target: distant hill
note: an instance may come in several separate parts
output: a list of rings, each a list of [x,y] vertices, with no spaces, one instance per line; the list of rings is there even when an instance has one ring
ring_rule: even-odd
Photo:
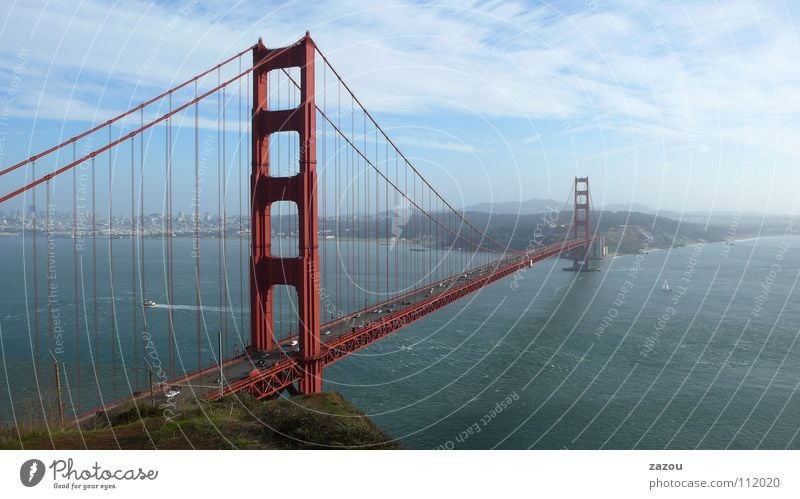
[[[491,203],[478,203],[471,206],[467,206],[464,211],[481,211],[485,213],[494,213],[500,215],[534,215],[564,208],[564,202],[559,202],[552,199],[530,199],[522,202],[516,201],[506,201]],[[607,211],[635,211],[641,213],[654,213],[657,211],[647,205],[636,203],[618,203],[594,208]],[[567,209],[572,206],[568,204]]]
[[[470,206],[465,209],[466,212],[481,212],[497,214],[518,214],[522,215],[539,214],[555,210],[561,210],[564,206],[564,202],[558,202],[552,199],[531,199],[526,201],[490,202],[480,203]],[[637,203],[617,203],[600,207],[595,205],[594,209],[608,211],[627,211],[643,213],[656,213],[656,210],[646,205]]]
[[[717,242],[726,240],[727,227],[723,226],[692,223],[646,213],[619,211],[593,212],[591,221],[592,229],[598,228],[601,233],[605,234],[609,252],[619,254],[636,253],[647,238],[653,238],[648,245],[651,248],[665,248],[685,246],[703,240],[707,242]],[[489,237],[514,249],[522,249],[555,242],[565,236],[569,228],[573,211],[564,211],[556,215],[552,212],[528,215],[494,214],[483,212],[468,212],[467,217],[471,223],[484,230]]]
[[[744,220],[754,222],[763,220],[786,219],[791,213],[775,213],[739,212],[730,210],[716,209],[710,212],[706,210],[684,210],[668,209],[663,207],[657,208],[640,203],[630,202],[626,203],[613,203],[604,205],[592,204],[593,211],[618,212],[633,212],[689,221],[719,223],[719,221],[727,222],[734,216]],[[489,202],[479,203],[466,207],[464,211],[469,212],[481,212],[499,214],[540,214],[556,209],[561,209],[564,205],[563,201],[559,202],[551,199],[531,199],[526,201]],[[571,209],[571,204],[568,204],[567,209]]]
[[[618,203],[614,204],[610,204],[600,207],[595,207],[596,210],[609,211],[615,211],[636,212],[648,214],[655,213],[656,210],[646,205],[638,203]],[[663,209],[662,212],[663,215]]]
[[[554,210],[561,210],[564,205],[564,201],[560,202],[550,199],[533,199],[520,202],[512,201],[506,202],[484,203],[480,203],[470,206],[465,209],[466,212],[481,212],[497,214],[519,214],[526,215],[543,213]]]
[[[599,226],[599,230],[605,235],[605,240],[611,254],[627,254],[636,253],[645,248],[645,241],[648,241],[646,247],[653,248],[672,248],[684,246],[702,241],[712,243],[726,240],[726,227],[717,225],[708,225],[676,220],[672,218],[645,213],[621,211],[604,211],[593,214],[594,219]]]

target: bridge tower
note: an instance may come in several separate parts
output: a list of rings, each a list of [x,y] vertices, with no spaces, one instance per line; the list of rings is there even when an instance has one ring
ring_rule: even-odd
[[[572,270],[579,271],[586,270],[590,270],[591,244],[589,182],[588,177],[575,177],[574,184],[573,236],[577,241],[582,239],[587,241],[586,245],[575,249],[573,252],[573,265]]]
[[[252,122],[251,220],[250,302],[251,320],[251,347],[260,350],[269,350],[274,346],[273,289],[277,284],[294,286],[297,294],[300,358],[303,373],[300,383],[300,392],[315,393],[322,390],[320,351],[320,335],[317,185],[316,162],[316,139],[315,72],[314,67],[315,45],[307,32],[305,37],[292,46],[273,49],[266,48],[260,40],[253,50],[253,99]],[[270,220],[271,204],[281,201],[290,201],[296,204],[298,212],[299,252],[297,258],[285,258],[273,255],[271,247]],[[270,176],[269,153],[269,138],[272,133],[295,132],[299,134],[299,173],[289,177]],[[291,109],[271,110],[268,101],[268,76],[270,71],[292,67],[300,67],[300,105]]]

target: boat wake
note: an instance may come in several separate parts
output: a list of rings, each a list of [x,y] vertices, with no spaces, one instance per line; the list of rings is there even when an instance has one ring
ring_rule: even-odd
[[[242,311],[240,308],[220,307],[207,306],[179,305],[156,304],[148,307],[154,309],[164,309],[179,310],[192,311],[215,312],[233,313],[236,312],[238,313]]]

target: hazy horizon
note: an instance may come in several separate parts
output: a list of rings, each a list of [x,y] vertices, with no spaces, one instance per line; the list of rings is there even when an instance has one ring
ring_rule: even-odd
[[[32,2],[5,4],[0,10],[0,84],[5,100],[0,127],[0,163],[5,167],[125,110],[254,43],[261,36],[270,47],[291,43],[309,29],[317,44],[416,167],[458,208],[495,200],[566,199],[574,175],[590,176],[595,205],[634,203],[672,212],[717,212],[790,213],[800,206],[797,169],[800,101],[793,87],[800,77],[800,66],[792,63],[800,46],[790,20],[798,5],[698,2],[689,5],[567,2],[440,3],[434,6],[405,2],[379,7],[356,1],[323,6],[262,5],[183,2],[128,2],[123,5],[91,0],[80,4]],[[192,195],[186,186],[176,186],[175,201],[187,204]],[[213,133],[213,122],[201,118],[201,135]],[[237,126],[239,105],[231,103],[231,127]],[[106,164],[98,168],[98,183],[107,182]],[[157,192],[164,184],[151,179],[146,187]],[[177,158],[176,173],[186,166]],[[121,177],[114,188],[126,188]],[[228,150],[240,147],[233,138]]]

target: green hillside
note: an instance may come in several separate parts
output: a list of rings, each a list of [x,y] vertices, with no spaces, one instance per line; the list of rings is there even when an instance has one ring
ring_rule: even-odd
[[[129,409],[114,416],[110,427],[106,422],[87,430],[70,429],[47,432],[42,429],[28,429],[20,436],[14,428],[0,430],[0,449],[261,449],[364,448],[392,449],[399,448],[398,444],[373,424],[369,419],[337,393],[323,393],[261,402],[250,398],[231,398],[179,408],[179,417],[171,421],[166,420],[161,410],[149,406]]]

